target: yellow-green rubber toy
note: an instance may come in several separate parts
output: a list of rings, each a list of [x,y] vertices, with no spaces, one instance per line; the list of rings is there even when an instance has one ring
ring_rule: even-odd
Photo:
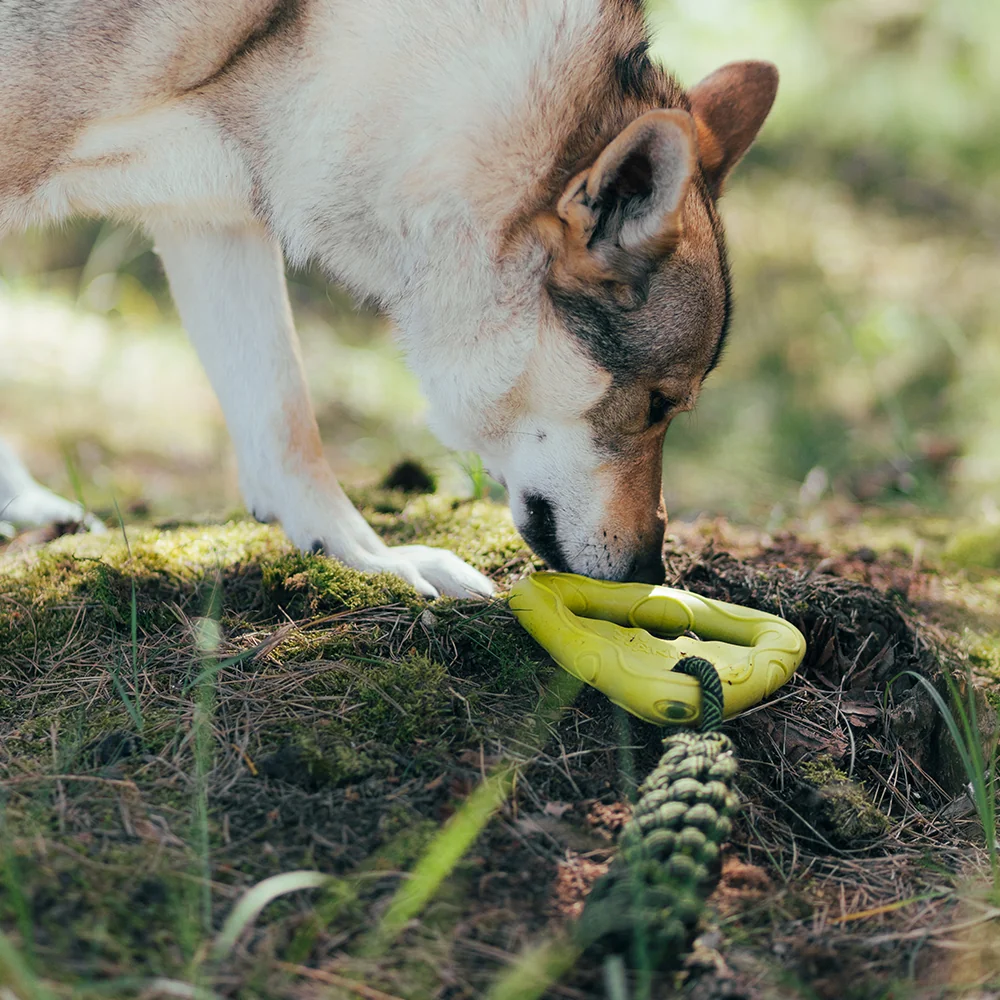
[[[759,703],[789,679],[803,659],[807,645],[799,629],[777,616],[662,586],[598,581],[573,574],[541,572],[520,580],[510,591],[510,607],[521,623],[563,669],[603,692],[609,699],[636,716],[656,724],[697,725],[701,716],[701,689],[697,679],[672,670],[675,664],[689,656],[703,657],[714,665],[722,681],[725,718]]]

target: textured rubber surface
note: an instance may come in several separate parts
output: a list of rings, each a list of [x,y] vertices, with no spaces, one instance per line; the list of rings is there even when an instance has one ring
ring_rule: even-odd
[[[699,725],[702,710],[699,680],[675,669],[678,662],[693,656],[714,663],[722,682],[724,715],[728,717],[760,702],[790,678],[805,654],[805,640],[796,627],[776,616],[666,587],[596,581],[572,574],[538,573],[520,580],[511,590],[510,607],[524,627],[544,646],[562,668],[601,691],[619,706],[647,721],[661,725]]]

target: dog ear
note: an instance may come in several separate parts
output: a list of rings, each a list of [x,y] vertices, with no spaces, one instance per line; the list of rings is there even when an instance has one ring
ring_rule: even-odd
[[[563,225],[562,251],[558,256],[559,270],[579,280],[613,282],[620,297],[630,298],[641,286],[655,262],[668,253],[680,235],[681,213],[686,191],[697,162],[695,126],[692,117],[684,110],[651,110],[635,120],[607,145],[590,168],[580,173],[570,183],[557,203],[557,214]]]
[[[727,175],[750,147],[768,114],[775,98],[778,84],[778,70],[772,63],[760,61],[746,61],[727,64],[706,77],[689,92],[692,113],[696,125],[700,162],[714,195],[718,196]]]

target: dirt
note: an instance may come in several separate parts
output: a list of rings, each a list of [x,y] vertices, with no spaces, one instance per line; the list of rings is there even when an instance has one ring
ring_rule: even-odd
[[[0,670],[0,701],[9,708],[0,738],[4,873],[0,925],[49,983],[92,985],[124,976],[199,976],[220,997],[316,996],[315,973],[405,998],[479,998],[526,947],[567,930],[611,856],[636,786],[658,757],[659,732],[613,708],[593,690],[531,727],[556,670],[502,606],[442,601],[428,608],[393,582],[374,584],[290,551],[270,534],[227,535],[198,535],[156,535],[131,546],[138,581],[136,645],[129,631],[129,560],[72,548],[92,543],[62,539],[33,557],[59,593],[31,599],[27,563],[0,564],[0,597],[18,621],[18,646]],[[768,704],[726,725],[741,755],[744,806],[692,951],[651,980],[649,996],[870,998],[944,991],[987,996],[1000,968],[982,958],[975,994],[954,949],[988,953],[963,927],[982,882],[982,833],[961,795],[938,714],[918,682],[894,676],[911,669],[944,689],[942,671],[965,666],[958,637],[922,619],[921,597],[933,590],[931,572],[894,553],[864,549],[838,554],[793,535],[729,545],[725,531],[701,530],[671,537],[665,554],[672,585],[784,615],[806,634],[810,651],[797,677]],[[373,953],[370,938],[403,877],[487,773],[511,758],[522,762],[513,794],[392,949]],[[271,904],[221,965],[205,964],[204,949],[244,889],[268,876],[305,867],[339,877],[336,890],[294,893]],[[510,530],[484,505],[475,509],[492,534],[481,567],[508,581],[532,562]],[[401,537],[453,512],[391,495],[375,501],[388,537]],[[605,996],[605,969],[583,957],[548,995],[577,998]],[[199,622],[215,607],[220,643],[206,653]],[[364,995],[341,984],[329,996]],[[88,558],[111,568],[95,577]],[[143,709],[141,732],[128,707]]]

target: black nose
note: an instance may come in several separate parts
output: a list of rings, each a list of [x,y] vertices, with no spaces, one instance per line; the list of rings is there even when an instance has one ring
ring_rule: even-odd
[[[527,514],[526,520],[519,530],[531,548],[555,570],[562,572],[569,572],[569,566],[561,550],[556,533],[556,519],[551,503],[540,494],[523,494],[523,501]]]
[[[654,549],[650,550],[634,559],[629,569],[626,580],[636,582],[658,585],[663,583],[665,579],[665,573],[660,546],[659,545]]]

